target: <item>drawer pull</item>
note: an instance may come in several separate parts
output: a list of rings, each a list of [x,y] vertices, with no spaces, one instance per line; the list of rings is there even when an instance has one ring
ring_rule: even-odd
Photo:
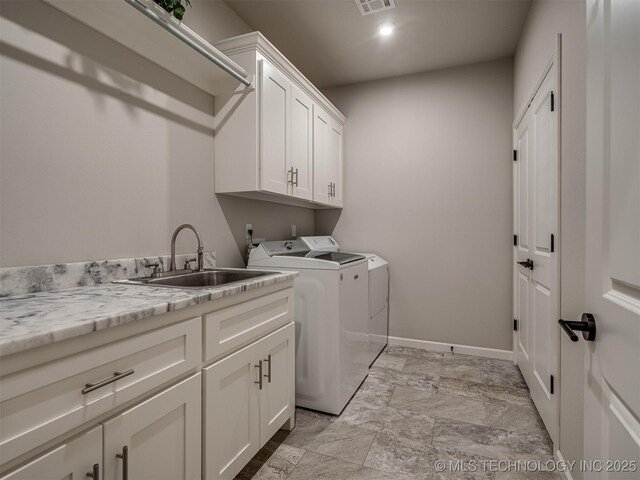
[[[271,368],[272,370],[271,363],[272,365],[271,358],[271,354],[268,354],[268,358],[264,360],[264,361],[268,363],[267,374],[263,376],[265,376],[268,380],[268,383],[271,383]]]
[[[86,476],[93,479],[94,480],[100,480],[99,471],[99,464],[94,464],[92,468],[92,472],[87,473]]]
[[[131,369],[124,372],[114,372],[114,376],[107,379],[94,384],[87,383],[84,389],[81,390],[81,393],[84,395],[110,384],[116,381],[126,377],[133,374],[135,370]]]
[[[128,452],[128,446],[123,446],[122,451],[122,453],[115,454],[117,458],[122,459],[122,480],[128,480],[128,463],[129,459]]]

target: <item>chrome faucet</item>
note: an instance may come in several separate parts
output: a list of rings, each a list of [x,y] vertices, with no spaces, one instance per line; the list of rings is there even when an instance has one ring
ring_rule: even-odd
[[[204,271],[203,260],[203,246],[200,235],[193,225],[189,224],[183,224],[178,227],[174,232],[171,241],[171,255],[170,262],[169,271],[176,271],[175,254],[175,245],[176,239],[180,231],[184,229],[188,229],[192,230],[195,234],[197,238],[198,243],[197,252],[197,257],[198,271]]]

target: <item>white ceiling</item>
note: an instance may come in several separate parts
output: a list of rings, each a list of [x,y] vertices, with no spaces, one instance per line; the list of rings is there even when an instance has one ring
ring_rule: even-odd
[[[361,17],[354,0],[224,0],[250,27],[261,32],[318,87],[324,87],[364,81],[503,58],[513,55],[530,5],[530,0],[396,0],[397,8]],[[377,34],[378,25],[391,21],[397,28],[391,37],[382,37]]]

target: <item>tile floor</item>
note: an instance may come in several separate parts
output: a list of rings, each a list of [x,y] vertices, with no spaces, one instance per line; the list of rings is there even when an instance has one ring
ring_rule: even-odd
[[[389,345],[374,364],[368,377],[339,417],[297,408],[296,427],[292,432],[280,431],[252,460],[236,478],[240,480],[286,480],[338,479],[353,480],[453,479],[532,479],[541,480],[560,479],[559,475],[547,473],[522,473],[504,472],[507,464],[487,463],[492,460],[552,461],[552,446],[520,373],[511,362],[456,354],[443,354]],[[475,473],[473,463],[466,463],[468,471],[454,471],[448,467],[444,472],[437,472],[436,460],[475,462]]]

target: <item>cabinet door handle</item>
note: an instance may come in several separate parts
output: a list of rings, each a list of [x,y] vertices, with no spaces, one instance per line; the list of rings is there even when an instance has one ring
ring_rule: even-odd
[[[109,378],[94,384],[89,383],[85,384],[85,388],[80,391],[84,395],[117,381],[128,376],[133,374],[135,370],[131,369],[124,372],[114,372],[113,376]]]
[[[85,475],[88,477],[93,479],[94,480],[99,480],[99,464],[94,464],[92,468],[92,472],[89,472]]]
[[[293,167],[288,170],[287,171],[286,177],[287,179],[287,184],[291,183],[293,187]]]
[[[122,480],[128,480],[128,469],[129,458],[128,451],[128,446],[123,446],[122,451],[122,453],[120,453],[116,454],[116,457],[122,459]]]
[[[328,196],[331,197],[332,195],[332,185],[330,182],[328,185]]]
[[[298,185],[298,181],[299,179],[298,172],[299,174],[298,169],[297,167],[295,170],[295,182],[291,182],[297,187]],[[292,171],[292,179],[294,174]]]
[[[259,385],[259,389],[262,390],[263,386],[263,362],[264,361],[260,360],[258,365],[254,365],[256,366],[254,367],[259,369],[258,377],[258,381],[253,382]]]
[[[264,376],[268,379],[268,383],[271,383],[271,371],[272,369],[271,364],[272,366],[271,358],[271,354],[268,354],[268,357],[264,361],[268,363],[267,372],[266,376],[265,374]]]

